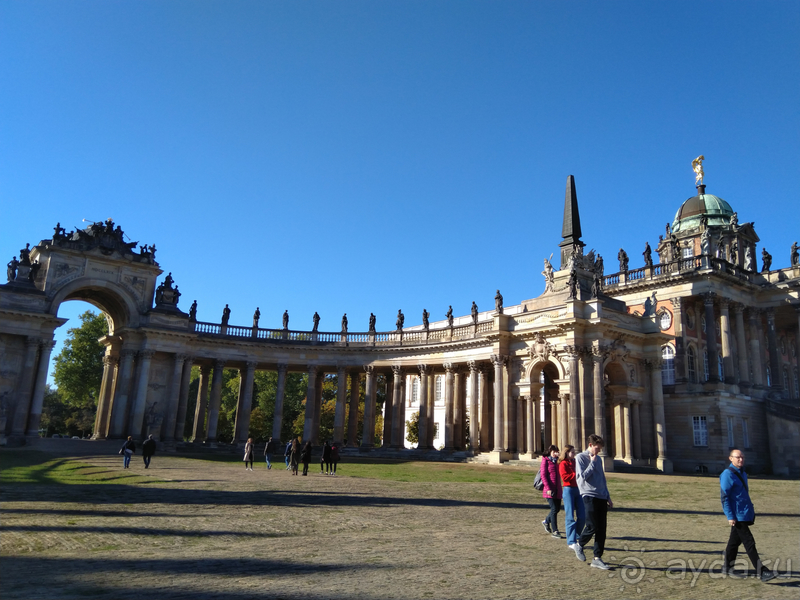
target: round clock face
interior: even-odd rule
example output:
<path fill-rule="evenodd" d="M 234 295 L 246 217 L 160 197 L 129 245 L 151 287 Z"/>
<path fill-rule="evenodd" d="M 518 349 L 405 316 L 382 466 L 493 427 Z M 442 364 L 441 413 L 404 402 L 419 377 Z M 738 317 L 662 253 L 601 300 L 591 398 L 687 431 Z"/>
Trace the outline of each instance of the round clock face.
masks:
<path fill-rule="evenodd" d="M 672 314 L 666 310 L 661 313 L 659 321 L 660 327 L 663 331 L 669 329 L 672 323 Z"/>

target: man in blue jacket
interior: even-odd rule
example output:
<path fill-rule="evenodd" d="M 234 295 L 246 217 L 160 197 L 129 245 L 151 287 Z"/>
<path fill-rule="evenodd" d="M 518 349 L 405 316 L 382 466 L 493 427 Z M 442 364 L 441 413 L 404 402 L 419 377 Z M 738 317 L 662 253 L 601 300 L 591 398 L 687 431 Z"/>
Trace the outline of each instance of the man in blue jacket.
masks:
<path fill-rule="evenodd" d="M 721 498 L 723 510 L 730 526 L 730 535 L 724 554 L 723 572 L 733 577 L 744 578 L 748 575 L 735 572 L 733 568 L 737 557 L 739 545 L 743 544 L 746 552 L 763 582 L 769 581 L 777 576 L 777 572 L 765 569 L 761 563 L 750 527 L 753 523 L 755 518 L 755 511 L 749 495 L 749 490 L 747 476 L 743 469 L 744 463 L 744 453 L 735 447 L 731 452 L 729 458 L 732 464 L 720 474 Z"/>

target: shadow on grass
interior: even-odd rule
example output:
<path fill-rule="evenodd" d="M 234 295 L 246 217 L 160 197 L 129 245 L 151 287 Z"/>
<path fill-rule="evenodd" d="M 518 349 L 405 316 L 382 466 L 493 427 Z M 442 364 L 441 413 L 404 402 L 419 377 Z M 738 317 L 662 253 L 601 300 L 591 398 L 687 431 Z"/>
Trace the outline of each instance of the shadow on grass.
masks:
<path fill-rule="evenodd" d="M 39 533 L 43 532 L 119 534 L 128 535 L 186 537 L 209 537 L 232 536 L 247 538 L 274 538 L 291 537 L 287 534 L 279 533 L 262 533 L 235 531 L 184 530 L 140 527 L 120 527 L 112 526 L 108 527 L 74 526 L 58 526 L 33 525 L 29 526 L 0 526 L 0 530 L 4 532 L 16 532 Z"/>

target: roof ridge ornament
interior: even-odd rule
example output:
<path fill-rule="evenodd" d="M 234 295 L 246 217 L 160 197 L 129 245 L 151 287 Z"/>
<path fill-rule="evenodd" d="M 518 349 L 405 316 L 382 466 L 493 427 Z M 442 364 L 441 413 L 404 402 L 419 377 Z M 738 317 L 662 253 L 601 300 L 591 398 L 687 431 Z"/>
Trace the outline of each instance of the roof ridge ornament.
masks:
<path fill-rule="evenodd" d="M 692 161 L 692 168 L 695 174 L 696 186 L 698 189 L 700 194 L 704 194 L 704 172 L 702 162 L 705 160 L 704 155 L 701 155 Z"/>

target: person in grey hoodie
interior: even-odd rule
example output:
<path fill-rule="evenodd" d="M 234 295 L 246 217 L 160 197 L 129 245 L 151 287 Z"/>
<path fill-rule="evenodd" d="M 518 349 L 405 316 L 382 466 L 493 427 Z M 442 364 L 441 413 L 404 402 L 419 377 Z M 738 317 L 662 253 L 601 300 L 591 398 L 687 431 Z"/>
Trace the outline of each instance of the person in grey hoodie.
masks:
<path fill-rule="evenodd" d="M 583 548 L 594 536 L 593 559 L 589 566 L 605 570 L 610 568 L 602 559 L 605 543 L 607 527 L 607 512 L 613 505 L 607 486 L 602 460 L 598 455 L 604 446 L 604 441 L 599 435 L 591 434 L 587 441 L 588 449 L 575 457 L 576 463 L 575 470 L 578 487 L 585 509 L 585 527 L 573 549 L 578 559 L 585 561 Z"/>

